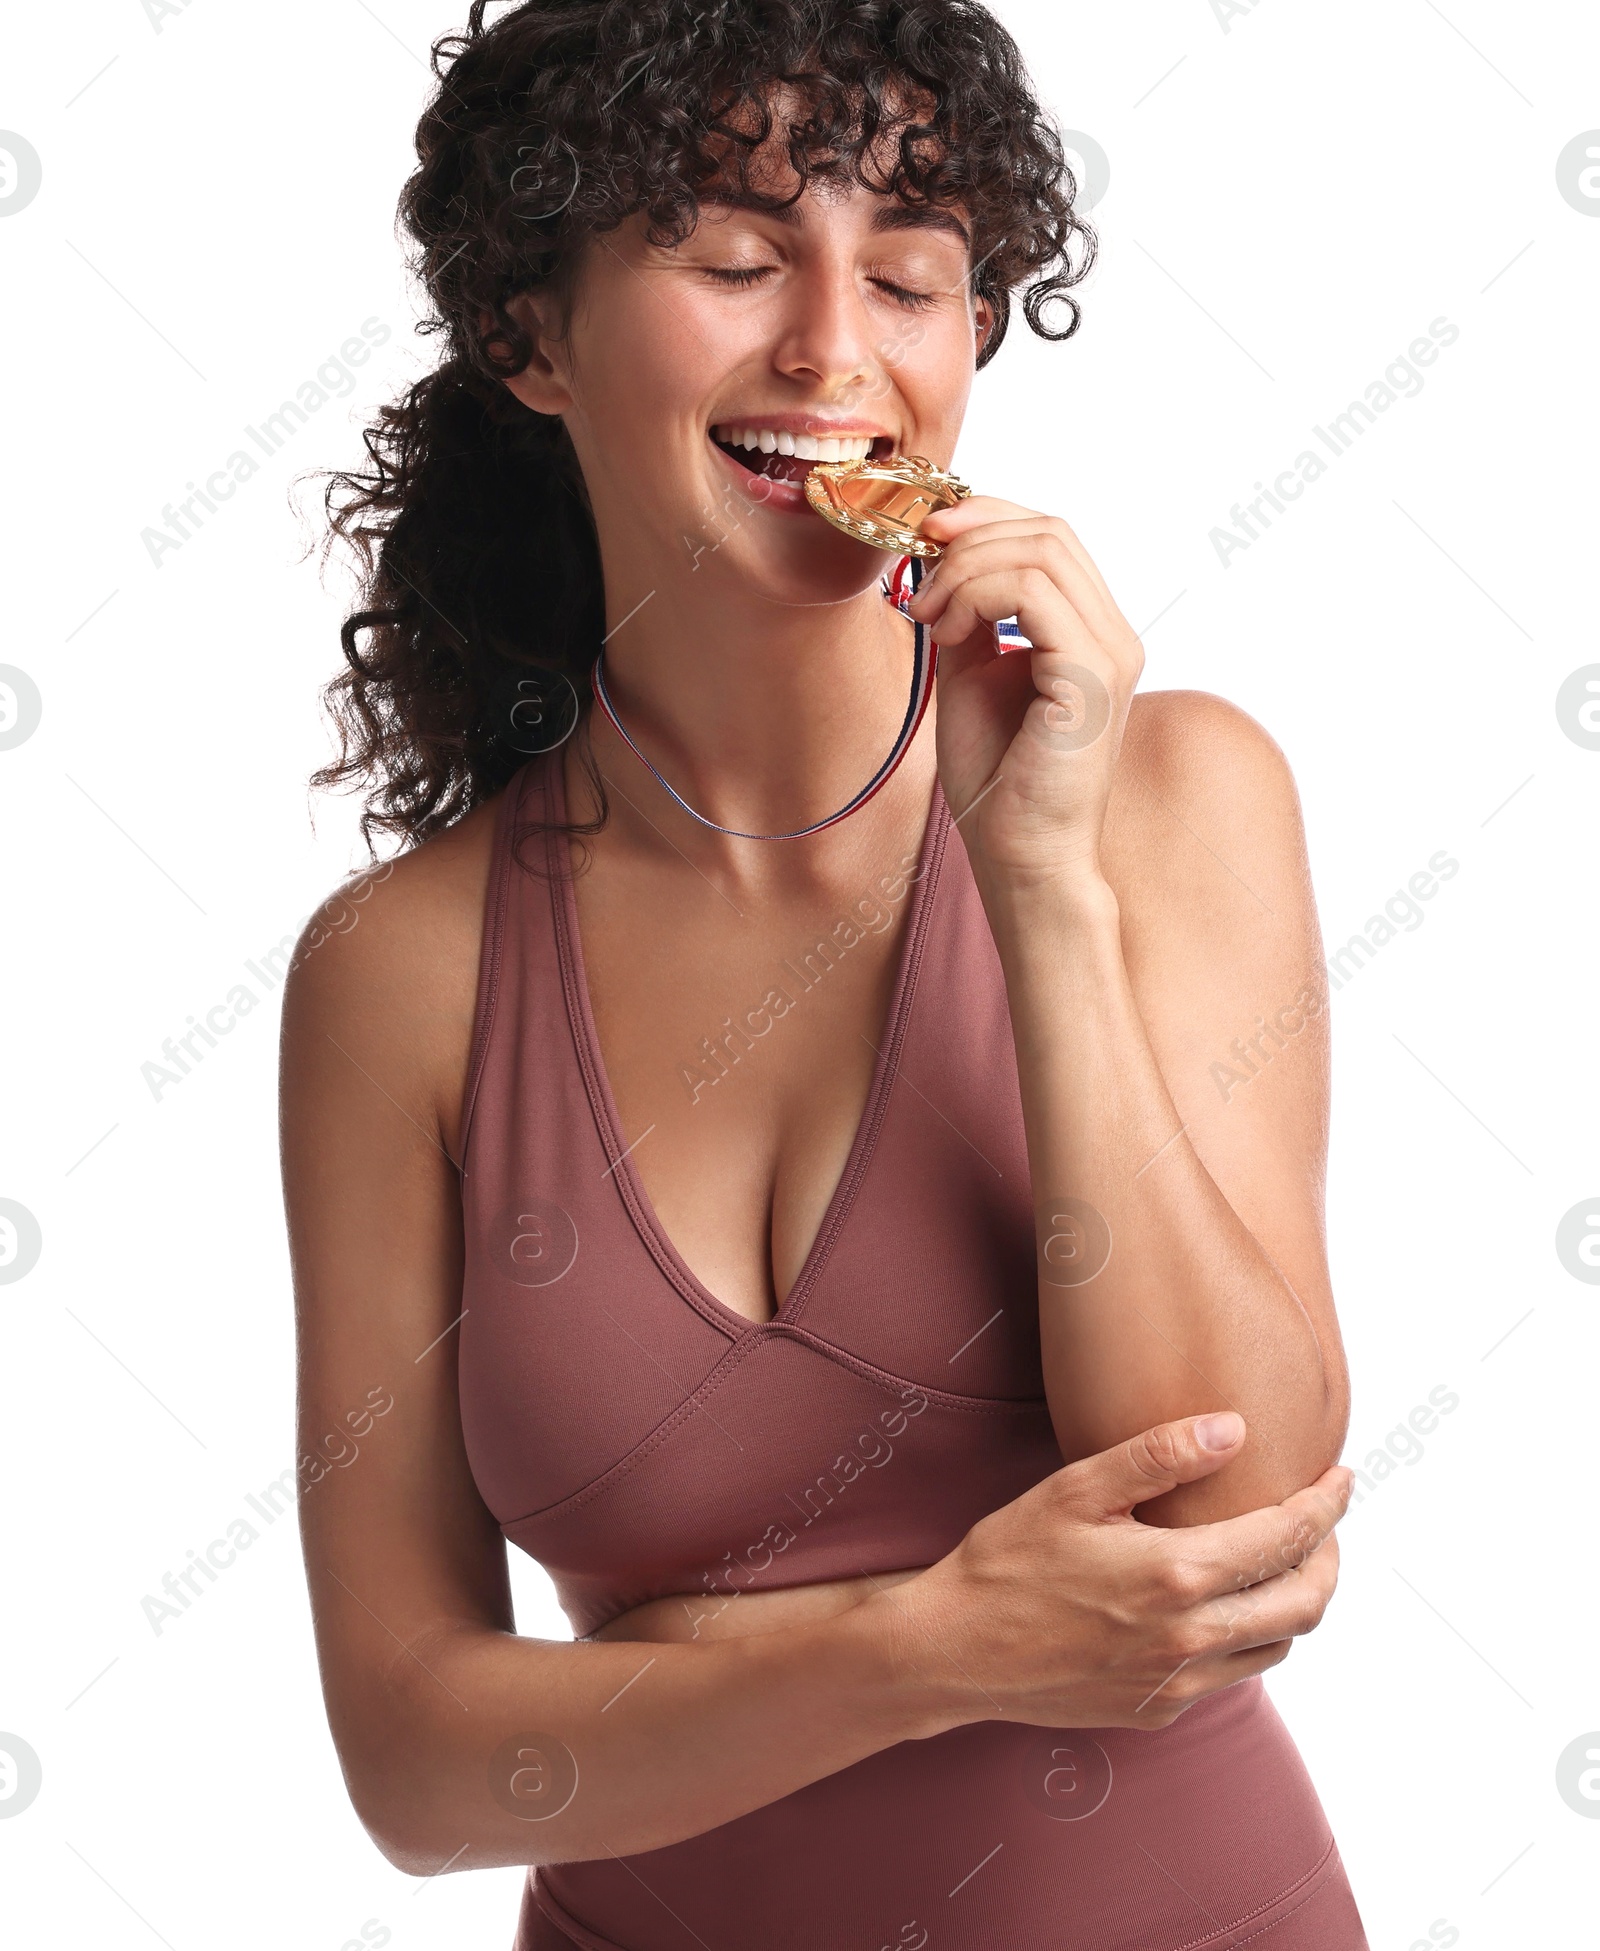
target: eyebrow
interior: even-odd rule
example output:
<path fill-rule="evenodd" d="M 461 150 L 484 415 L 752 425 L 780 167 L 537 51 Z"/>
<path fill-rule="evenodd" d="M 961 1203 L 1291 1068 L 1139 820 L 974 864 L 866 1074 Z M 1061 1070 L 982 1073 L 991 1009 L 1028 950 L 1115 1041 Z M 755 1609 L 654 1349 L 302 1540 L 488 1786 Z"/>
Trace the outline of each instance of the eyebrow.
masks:
<path fill-rule="evenodd" d="M 870 228 L 881 233 L 920 229 L 939 230 L 955 236 L 970 250 L 972 238 L 967 228 L 951 210 L 942 206 L 908 203 L 887 197 L 874 210 Z M 797 202 L 778 207 L 764 205 L 753 197 L 730 192 L 708 192 L 701 198 L 704 203 L 728 208 L 752 210 L 790 228 L 803 228 L 804 217 Z"/>

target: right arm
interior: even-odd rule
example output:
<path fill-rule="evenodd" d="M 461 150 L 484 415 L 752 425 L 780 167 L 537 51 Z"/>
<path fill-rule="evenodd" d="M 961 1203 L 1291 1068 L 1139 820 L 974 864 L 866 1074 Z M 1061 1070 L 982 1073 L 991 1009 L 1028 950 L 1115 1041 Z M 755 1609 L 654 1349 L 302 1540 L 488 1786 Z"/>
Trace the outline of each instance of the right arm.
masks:
<path fill-rule="evenodd" d="M 984 1521 L 939 1565 L 827 1618 L 780 1625 L 751 1608 L 763 1629 L 682 1642 L 532 1640 L 515 1634 L 503 1538 L 472 1481 L 458 1412 L 456 1350 L 462 1267 L 460 1184 L 453 1158 L 467 1061 L 486 869 L 485 825 L 478 814 L 396 865 L 346 931 L 308 935 L 289 977 L 284 1016 L 282 1139 L 299 1345 L 298 1446 L 302 1461 L 301 1528 L 328 1719 L 354 1807 L 385 1856 L 409 1873 L 632 1855 L 701 1834 L 896 1743 L 994 1716 L 1053 1726 L 1164 1725 L 1195 1697 L 1276 1662 L 1327 1604 L 1335 1550 L 1316 1550 L 1344 1503 L 1345 1472 L 1260 1514 L 1170 1533 L 1132 1520 L 1132 1505 L 1218 1467 L 1237 1451 L 1201 1452 L 1188 1422 L 1061 1471 Z M 1230 1607 L 1213 1595 L 1246 1589 Z"/>

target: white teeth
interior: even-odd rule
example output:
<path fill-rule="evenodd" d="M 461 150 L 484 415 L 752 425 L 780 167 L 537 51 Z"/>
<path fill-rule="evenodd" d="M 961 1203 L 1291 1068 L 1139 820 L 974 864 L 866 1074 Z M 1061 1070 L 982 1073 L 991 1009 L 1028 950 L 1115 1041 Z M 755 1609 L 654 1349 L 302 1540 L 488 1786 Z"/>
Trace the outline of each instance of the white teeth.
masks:
<path fill-rule="evenodd" d="M 725 446 L 770 454 L 775 453 L 811 461 L 845 462 L 867 458 L 873 448 L 873 436 L 822 437 L 763 428 L 747 428 L 725 425 L 713 429 L 714 437 Z"/>

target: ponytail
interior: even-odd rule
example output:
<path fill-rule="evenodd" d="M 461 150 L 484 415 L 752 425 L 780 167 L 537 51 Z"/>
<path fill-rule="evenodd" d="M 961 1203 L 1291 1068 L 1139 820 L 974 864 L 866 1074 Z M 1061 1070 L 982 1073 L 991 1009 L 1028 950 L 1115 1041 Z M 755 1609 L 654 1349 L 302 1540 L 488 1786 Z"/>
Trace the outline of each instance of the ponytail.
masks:
<path fill-rule="evenodd" d="M 337 788 L 373 778 L 361 826 L 366 841 L 383 831 L 421 842 L 502 789 L 531 754 L 559 744 L 588 712 L 589 671 L 603 632 L 603 593 L 597 539 L 579 466 L 561 419 L 528 410 L 501 382 L 454 358 L 413 385 L 400 403 L 384 406 L 364 437 L 372 471 L 334 474 L 324 495 L 332 531 L 354 547 L 363 563 L 362 605 L 340 629 L 346 667 L 323 693 L 340 734 L 340 757 L 315 775 L 314 786 Z"/>

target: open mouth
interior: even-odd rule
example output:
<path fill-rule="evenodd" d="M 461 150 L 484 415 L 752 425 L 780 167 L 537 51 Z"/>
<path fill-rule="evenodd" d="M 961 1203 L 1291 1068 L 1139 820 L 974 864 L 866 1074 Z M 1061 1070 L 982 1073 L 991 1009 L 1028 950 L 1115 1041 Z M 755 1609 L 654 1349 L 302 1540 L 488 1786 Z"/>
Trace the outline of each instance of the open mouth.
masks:
<path fill-rule="evenodd" d="M 894 441 L 888 436 L 849 436 L 823 437 L 764 428 L 724 425 L 711 429 L 712 442 L 747 472 L 765 479 L 800 485 L 817 461 L 846 461 L 864 458 L 883 458 L 894 451 Z"/>

